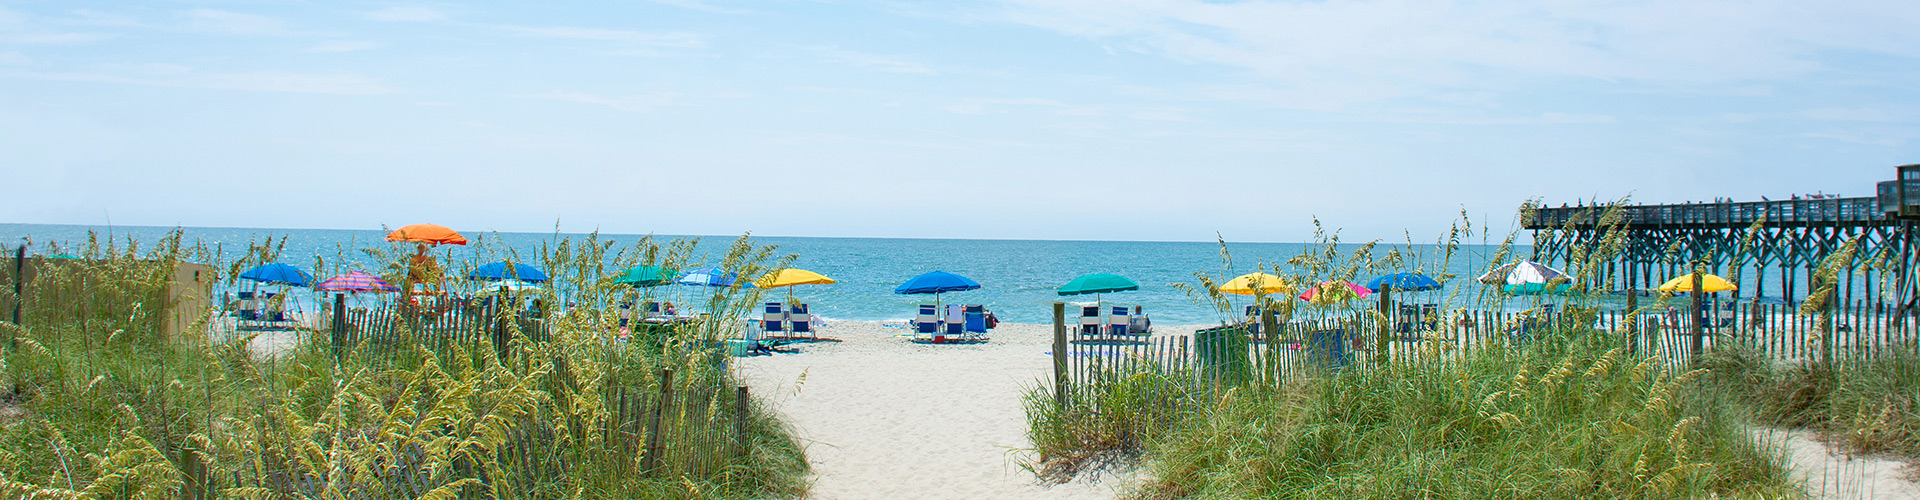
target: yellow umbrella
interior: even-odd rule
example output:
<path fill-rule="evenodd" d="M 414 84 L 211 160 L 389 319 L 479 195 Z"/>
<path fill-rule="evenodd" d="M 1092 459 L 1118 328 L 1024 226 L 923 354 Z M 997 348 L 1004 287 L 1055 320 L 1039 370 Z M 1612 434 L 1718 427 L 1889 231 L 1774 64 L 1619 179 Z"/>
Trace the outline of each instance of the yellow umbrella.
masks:
<path fill-rule="evenodd" d="M 1292 295 L 1295 291 L 1279 277 L 1265 273 L 1256 272 L 1236 277 L 1220 286 L 1220 292 L 1244 295 L 1256 295 L 1256 291 L 1265 294 L 1281 294 Z"/>
<path fill-rule="evenodd" d="M 822 285 L 836 283 L 833 279 L 811 271 L 789 268 L 774 271 L 754 281 L 753 286 L 765 289 L 784 287 L 792 287 L 798 285 Z M 793 297 L 792 288 L 788 288 L 788 302 L 796 302 Z"/>
<path fill-rule="evenodd" d="M 1693 284 L 1694 274 L 1690 273 L 1673 279 L 1659 286 L 1657 290 L 1674 293 L 1685 293 L 1693 291 Z M 1702 287 L 1707 293 L 1737 290 L 1736 285 L 1717 275 L 1707 274 L 1702 278 Z"/>
<path fill-rule="evenodd" d="M 754 281 L 753 285 L 760 288 L 773 288 L 800 285 L 833 284 L 835 280 L 811 271 L 800 269 L 780 269 L 766 275 Z"/>

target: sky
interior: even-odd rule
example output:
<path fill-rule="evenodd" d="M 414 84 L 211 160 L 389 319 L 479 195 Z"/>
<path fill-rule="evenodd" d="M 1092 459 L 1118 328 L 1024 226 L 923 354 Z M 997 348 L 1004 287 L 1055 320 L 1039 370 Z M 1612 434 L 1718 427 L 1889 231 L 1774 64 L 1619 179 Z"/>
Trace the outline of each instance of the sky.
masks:
<path fill-rule="evenodd" d="M 881 1 L 329 2 L 276 1 L 0 2 L 0 221 L 25 223 L 370 229 L 431 221 L 464 230 L 809 236 L 1292 242 L 1311 239 L 1315 219 L 1345 238 L 1432 241 L 1461 215 L 1505 229 L 1521 202 L 1753 200 L 1819 192 L 1865 197 L 1899 165 L 1920 159 L 1920 1 L 1439 1 L 1369 0 L 1208 2 L 1184 0 Z"/>

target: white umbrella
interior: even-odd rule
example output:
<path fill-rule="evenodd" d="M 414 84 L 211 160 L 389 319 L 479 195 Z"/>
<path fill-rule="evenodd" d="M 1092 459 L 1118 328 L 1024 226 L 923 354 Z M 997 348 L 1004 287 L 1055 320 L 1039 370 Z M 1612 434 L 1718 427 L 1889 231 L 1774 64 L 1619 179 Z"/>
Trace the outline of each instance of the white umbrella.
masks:
<path fill-rule="evenodd" d="M 1530 261 L 1523 261 L 1517 263 L 1507 264 L 1481 275 L 1477 280 L 1483 283 L 1495 285 L 1549 284 L 1556 284 L 1571 281 L 1570 277 L 1565 273 L 1542 264 Z"/>

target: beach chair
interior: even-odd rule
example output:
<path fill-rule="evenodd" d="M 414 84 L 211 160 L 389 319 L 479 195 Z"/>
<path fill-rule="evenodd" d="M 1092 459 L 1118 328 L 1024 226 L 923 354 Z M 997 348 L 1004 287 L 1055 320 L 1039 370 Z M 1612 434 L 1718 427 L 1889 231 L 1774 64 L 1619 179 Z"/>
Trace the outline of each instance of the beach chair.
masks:
<path fill-rule="evenodd" d="M 944 320 L 944 330 L 946 335 L 956 337 L 965 337 L 965 329 L 964 310 L 962 306 L 957 304 L 948 304 Z"/>
<path fill-rule="evenodd" d="M 641 303 L 641 316 L 643 320 L 661 316 L 661 307 L 660 303 L 652 300 L 646 300 Z"/>
<path fill-rule="evenodd" d="M 1150 335 L 1152 331 L 1150 318 L 1144 314 L 1134 314 L 1128 318 L 1128 331 L 1129 335 L 1142 336 Z"/>
<path fill-rule="evenodd" d="M 809 313 L 809 304 L 797 303 L 788 305 L 789 334 L 794 337 L 800 337 L 803 333 L 809 338 L 817 339 L 814 329 L 815 317 Z"/>
<path fill-rule="evenodd" d="M 1099 306 L 1084 306 L 1079 319 L 1080 329 L 1081 336 L 1098 336 L 1102 327 L 1101 314 Z"/>
<path fill-rule="evenodd" d="M 1124 306 L 1115 306 L 1110 309 L 1111 313 L 1108 317 L 1107 324 L 1107 330 L 1110 335 L 1115 337 L 1128 336 L 1130 328 L 1130 312 L 1128 307 Z"/>
<path fill-rule="evenodd" d="M 767 334 L 782 333 L 786 331 L 785 325 L 788 317 L 781 304 L 776 302 L 768 302 L 763 305 L 763 314 L 760 322 L 762 333 Z"/>
<path fill-rule="evenodd" d="M 965 331 L 969 334 L 985 334 L 988 330 L 985 307 L 981 305 L 970 305 L 965 307 Z"/>
<path fill-rule="evenodd" d="M 1736 312 L 1737 302 L 1729 301 L 1722 305 L 1717 305 L 1714 307 L 1715 317 L 1711 325 L 1715 328 L 1725 328 L 1730 327 L 1735 323 L 1737 315 Z"/>
<path fill-rule="evenodd" d="M 920 305 L 918 308 L 918 313 L 913 323 L 915 327 L 915 332 L 922 334 L 932 334 L 939 333 L 940 322 L 938 316 L 938 310 L 936 306 L 932 305 Z"/>
<path fill-rule="evenodd" d="M 1307 346 L 1308 356 L 1316 366 L 1323 364 L 1329 369 L 1338 370 L 1344 367 L 1347 363 L 1347 349 L 1346 333 L 1344 329 L 1335 328 L 1316 330 L 1311 332 Z"/>

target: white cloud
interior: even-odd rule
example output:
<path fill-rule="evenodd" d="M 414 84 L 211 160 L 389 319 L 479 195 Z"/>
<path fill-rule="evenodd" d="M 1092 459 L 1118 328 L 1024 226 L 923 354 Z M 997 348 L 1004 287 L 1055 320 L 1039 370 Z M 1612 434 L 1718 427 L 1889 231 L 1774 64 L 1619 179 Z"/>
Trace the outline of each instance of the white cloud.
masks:
<path fill-rule="evenodd" d="M 873 55 L 831 48 L 813 49 L 824 53 L 828 62 L 875 68 L 888 72 L 923 74 L 931 75 L 936 74 L 934 70 L 922 64 L 901 59 Z"/>
<path fill-rule="evenodd" d="M 623 42 L 656 47 L 697 48 L 705 45 L 704 37 L 694 34 L 677 32 L 657 33 L 627 30 L 558 26 L 519 26 L 505 25 L 496 28 L 521 36 L 618 42 Z"/>
<path fill-rule="evenodd" d="M 367 50 L 384 46 L 383 43 L 367 41 L 331 41 L 306 49 L 305 52 L 314 53 L 340 53 Z"/>
<path fill-rule="evenodd" d="M 1910 121 L 1910 119 L 1898 117 L 1884 107 L 1836 108 L 1829 107 L 1804 110 L 1798 114 L 1809 119 L 1824 121 L 1886 122 L 1893 122 Z"/>
<path fill-rule="evenodd" d="M 1411 0 L 1307 2 L 1256 1 L 1221 3 L 1192 0 L 1008 0 L 1000 19 L 1051 29 L 1106 45 L 1188 61 L 1241 67 L 1276 83 L 1321 82 L 1298 96 L 1272 99 L 1297 105 L 1326 95 L 1328 90 L 1354 84 L 1375 86 L 1374 90 L 1333 96 L 1336 103 L 1362 102 L 1438 88 L 1475 90 L 1502 80 L 1491 76 L 1575 78 L 1679 86 L 1784 78 L 1831 69 L 1823 57 L 1838 49 L 1908 58 L 1920 57 L 1919 3 L 1828 2 L 1810 3 L 1787 0 L 1628 1 L 1622 2 L 1430 2 Z"/>
<path fill-rule="evenodd" d="M 1055 100 L 1039 98 L 977 98 L 963 100 L 945 107 L 948 111 L 957 114 L 979 115 L 1008 113 L 1012 107 L 1027 107 L 1068 108 L 1067 104 Z"/>
<path fill-rule="evenodd" d="M 40 33 L 0 33 L 0 43 L 37 44 L 76 44 L 92 42 L 115 38 L 113 34 L 76 32 L 52 33 L 38 32 Z"/>
<path fill-rule="evenodd" d="M 269 35 L 284 35 L 290 33 L 280 21 L 272 17 L 201 8 L 184 12 L 188 29 L 195 31 L 219 34 L 248 36 Z"/>
<path fill-rule="evenodd" d="M 237 72 L 202 72 L 186 66 L 170 64 L 146 64 L 111 68 L 90 72 L 26 72 L 4 73 L 5 76 L 50 80 L 151 86 L 271 92 L 355 95 L 392 94 L 398 90 L 376 79 L 353 75 L 315 74 L 279 71 Z"/>
<path fill-rule="evenodd" d="M 32 62 L 30 58 L 18 52 L 7 51 L 5 52 L 0 52 L 0 64 L 8 64 L 21 65 L 28 64 Z"/>
<path fill-rule="evenodd" d="M 602 106 L 622 111 L 633 112 L 647 112 L 663 107 L 685 104 L 681 94 L 676 92 L 654 92 L 622 96 L 606 96 L 583 92 L 552 92 L 544 94 L 525 96 L 529 98 Z"/>
<path fill-rule="evenodd" d="M 740 14 L 753 12 L 748 10 L 723 7 L 717 6 L 706 0 L 650 0 L 655 3 L 688 9 L 714 13 L 733 14 Z"/>
<path fill-rule="evenodd" d="M 444 20 L 448 16 L 437 10 L 424 7 L 395 6 L 373 11 L 366 14 L 369 19 L 382 22 L 430 22 Z"/>

